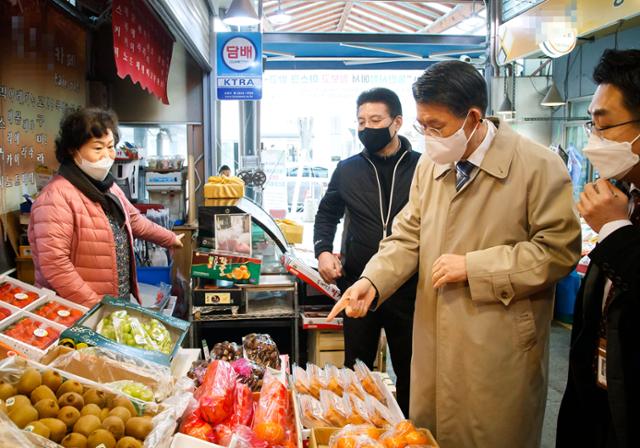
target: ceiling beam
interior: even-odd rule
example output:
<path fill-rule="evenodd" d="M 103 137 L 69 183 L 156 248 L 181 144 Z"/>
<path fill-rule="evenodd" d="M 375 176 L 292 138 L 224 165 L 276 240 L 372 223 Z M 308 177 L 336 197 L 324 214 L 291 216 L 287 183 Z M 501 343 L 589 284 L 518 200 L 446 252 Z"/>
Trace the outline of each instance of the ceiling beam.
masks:
<path fill-rule="evenodd" d="M 387 3 L 382 3 L 378 5 L 376 4 L 367 5 L 365 8 L 373 14 L 375 10 L 377 16 L 381 18 L 385 18 L 387 20 L 396 22 L 408 27 L 411 28 L 419 29 L 425 26 L 424 22 L 419 22 L 409 17 L 405 16 L 401 16 L 396 13 L 390 10 L 383 7 Z"/>
<path fill-rule="evenodd" d="M 411 4 L 403 4 L 403 2 L 396 2 L 391 5 L 385 4 L 383 5 L 389 5 L 390 10 L 396 9 L 408 14 L 410 14 L 415 17 L 418 17 L 422 19 L 427 23 L 422 24 L 424 26 L 428 23 L 432 22 L 439 17 L 441 17 L 431 13 L 427 14 L 424 11 L 418 10 Z"/>
<path fill-rule="evenodd" d="M 394 30 L 398 32 L 416 32 L 413 30 L 409 27 L 403 27 L 392 22 L 387 21 L 383 18 L 369 12 L 368 14 L 364 13 L 362 9 L 354 9 L 351 13 L 351 17 L 359 18 L 365 22 L 372 22 L 377 24 L 381 26 L 383 30 Z"/>
<path fill-rule="evenodd" d="M 329 14 L 333 14 L 340 13 L 341 11 L 340 7 L 336 5 L 324 5 L 318 9 L 306 11 L 302 14 L 294 14 L 286 10 L 290 14 L 292 14 L 292 20 L 287 24 L 286 24 L 278 29 L 287 29 L 292 27 L 292 26 L 304 24 L 308 23 L 310 21 L 316 20 L 325 16 Z"/>
<path fill-rule="evenodd" d="M 419 33 L 432 34 L 438 34 L 458 24 L 462 21 L 472 16 L 476 12 L 474 4 L 467 4 L 463 5 L 457 5 L 447 14 L 420 30 Z"/>
<path fill-rule="evenodd" d="M 377 24 L 371 21 L 362 20 L 359 16 L 355 16 L 351 13 L 348 23 L 354 23 L 362 28 L 366 29 L 368 33 L 374 32 L 379 33 L 383 33 L 388 29 L 385 27 Z"/>
<path fill-rule="evenodd" d="M 302 27 L 296 27 L 301 32 L 307 32 L 310 30 L 323 26 L 330 24 L 334 24 L 338 22 L 339 18 L 339 15 L 335 15 L 331 17 L 322 18 L 326 20 L 316 21 Z"/>
<path fill-rule="evenodd" d="M 293 28 L 297 31 L 302 29 L 307 26 L 329 18 L 334 19 L 339 19 L 341 12 L 337 10 L 328 12 L 324 15 L 320 15 L 303 20 L 302 21 L 295 19 L 288 23 L 277 29 L 281 30 L 285 30 Z"/>
<path fill-rule="evenodd" d="M 347 21 L 349 17 L 351 10 L 353 6 L 353 1 L 346 1 L 344 7 L 341 18 L 336 29 L 337 32 L 342 32 Z"/>

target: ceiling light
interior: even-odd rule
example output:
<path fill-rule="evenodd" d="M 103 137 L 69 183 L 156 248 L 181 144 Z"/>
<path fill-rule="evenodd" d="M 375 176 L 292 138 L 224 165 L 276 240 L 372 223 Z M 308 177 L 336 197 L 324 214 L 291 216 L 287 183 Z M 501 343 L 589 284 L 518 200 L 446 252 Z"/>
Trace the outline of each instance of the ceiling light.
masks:
<path fill-rule="evenodd" d="M 223 21 L 226 24 L 232 26 L 248 26 L 260 24 L 260 18 L 256 12 L 251 0 L 233 0 L 226 12 Z"/>
<path fill-rule="evenodd" d="M 555 84 L 556 83 L 552 83 L 543 99 L 540 104 L 546 107 L 556 107 L 561 106 L 567 104 L 561 96 Z"/>
<path fill-rule="evenodd" d="M 284 25 L 290 22 L 292 18 L 291 15 L 282 10 L 280 0 L 278 0 L 278 5 L 277 9 L 275 13 L 268 18 L 270 22 L 275 25 Z"/>

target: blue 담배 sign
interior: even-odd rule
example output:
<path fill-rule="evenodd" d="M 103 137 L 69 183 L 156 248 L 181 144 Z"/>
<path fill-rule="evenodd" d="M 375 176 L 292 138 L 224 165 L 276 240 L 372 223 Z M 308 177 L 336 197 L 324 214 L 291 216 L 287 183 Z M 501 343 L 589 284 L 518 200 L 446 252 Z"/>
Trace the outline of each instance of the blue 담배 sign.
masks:
<path fill-rule="evenodd" d="M 261 33 L 255 32 L 229 32 L 218 34 L 219 49 L 217 53 L 217 75 L 216 79 L 217 89 L 217 99 L 222 100 L 260 100 L 262 96 L 262 38 Z"/>

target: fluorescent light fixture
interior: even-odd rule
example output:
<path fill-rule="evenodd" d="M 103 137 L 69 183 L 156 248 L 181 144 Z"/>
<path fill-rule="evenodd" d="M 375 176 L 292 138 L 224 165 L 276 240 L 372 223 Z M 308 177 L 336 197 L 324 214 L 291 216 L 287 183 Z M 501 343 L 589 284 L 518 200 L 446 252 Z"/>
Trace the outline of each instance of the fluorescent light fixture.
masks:
<path fill-rule="evenodd" d="M 354 44 L 341 42 L 340 46 L 357 49 L 380 52 L 390 54 L 409 57 L 417 59 L 423 59 L 423 56 L 417 53 L 409 52 L 401 50 L 386 48 L 364 45 Z"/>
<path fill-rule="evenodd" d="M 233 0 L 226 12 L 223 19 L 224 23 L 231 26 L 248 26 L 260 24 L 260 19 L 251 1 L 252 0 Z"/>
<path fill-rule="evenodd" d="M 555 84 L 552 83 L 543 99 L 540 104 L 545 107 L 556 107 L 561 106 L 567 104 L 561 96 Z"/>
<path fill-rule="evenodd" d="M 214 20 L 214 31 L 217 32 L 226 32 L 230 31 L 230 29 L 219 17 L 215 17 Z"/>
<path fill-rule="evenodd" d="M 269 20 L 272 24 L 277 25 L 284 25 L 290 22 L 292 18 L 291 15 L 282 10 L 280 0 L 278 0 L 278 7 L 274 15 L 269 16 Z"/>

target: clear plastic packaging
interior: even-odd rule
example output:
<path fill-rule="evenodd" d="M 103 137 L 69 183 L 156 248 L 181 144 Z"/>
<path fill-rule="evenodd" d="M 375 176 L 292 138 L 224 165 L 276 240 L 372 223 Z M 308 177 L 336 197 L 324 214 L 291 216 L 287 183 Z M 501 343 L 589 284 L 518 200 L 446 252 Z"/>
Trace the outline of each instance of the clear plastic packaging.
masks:
<path fill-rule="evenodd" d="M 300 395 L 299 398 L 301 418 L 303 426 L 309 428 L 330 427 L 331 425 L 324 417 L 321 403 L 310 395 Z"/>
<path fill-rule="evenodd" d="M 383 394 L 375 380 L 370 370 L 363 361 L 357 360 L 354 366 L 354 369 L 357 377 L 364 390 L 369 394 L 381 402 L 381 403 L 386 404 L 385 398 Z"/>
<path fill-rule="evenodd" d="M 414 447 L 415 448 L 427 448 L 431 446 L 429 438 L 426 433 L 416 428 L 410 420 L 404 420 L 395 425 L 393 428 L 383 434 L 379 439 L 382 444 L 386 446 L 390 446 L 404 448 Z"/>
<path fill-rule="evenodd" d="M 344 398 L 350 402 L 351 408 L 351 413 L 348 417 L 349 424 L 355 425 L 370 424 L 370 422 L 367 416 L 367 409 L 364 401 L 359 398 L 355 395 L 351 394 L 345 394 Z"/>
<path fill-rule="evenodd" d="M 332 435 L 329 441 L 329 448 L 387 448 L 377 441 L 380 431 L 369 425 L 348 425 L 343 428 Z"/>
<path fill-rule="evenodd" d="M 356 396 L 361 400 L 364 400 L 366 393 L 362 387 L 354 371 L 347 368 L 343 368 L 340 372 L 342 379 L 342 383 L 346 390 L 346 392 Z"/>
<path fill-rule="evenodd" d="M 328 390 L 322 390 L 320 393 L 320 402 L 322 407 L 324 419 L 329 422 L 332 426 L 341 428 L 345 426 L 349 423 L 349 417 L 351 414 L 351 406 L 348 399 L 342 398 Z"/>
<path fill-rule="evenodd" d="M 264 376 L 265 370 L 263 367 L 245 358 L 240 358 L 233 362 L 232 365 L 238 376 L 238 382 L 248 385 L 253 392 L 259 392 L 262 385 L 262 380 Z"/>
<path fill-rule="evenodd" d="M 307 366 L 307 373 L 309 384 L 309 389 L 313 398 L 320 399 L 320 392 L 323 387 L 323 377 L 324 373 L 322 369 L 315 365 L 308 363 Z"/>
<path fill-rule="evenodd" d="M 267 448 L 270 446 L 267 442 L 260 440 L 252 429 L 246 426 L 241 426 L 236 427 L 230 443 L 229 448 Z"/>
<path fill-rule="evenodd" d="M 399 422 L 398 421 L 385 405 L 384 405 L 378 400 L 369 395 L 365 397 L 364 403 L 367 411 L 367 419 L 375 426 L 383 429 L 388 428 Z"/>
<path fill-rule="evenodd" d="M 336 366 L 332 365 L 326 365 L 324 369 L 324 379 L 323 384 L 324 388 L 332 392 L 341 397 L 343 396 L 344 392 L 343 381 L 341 376 L 340 371 Z"/>
<path fill-rule="evenodd" d="M 126 310 L 118 310 L 103 318 L 98 324 L 96 331 L 103 336 L 122 344 L 142 349 L 170 354 L 173 348 L 173 343 L 170 333 L 162 323 L 155 319 L 149 319 L 143 320 L 136 317 L 130 316 Z"/>
<path fill-rule="evenodd" d="M 307 395 L 311 395 L 311 391 L 309 382 L 309 378 L 306 371 L 300 367 L 294 364 L 292 374 L 294 386 L 298 394 Z"/>
<path fill-rule="evenodd" d="M 268 370 L 265 375 L 258 405 L 256 409 L 254 426 L 254 430 L 258 438 L 272 445 L 276 446 L 284 444 L 288 438 L 287 431 L 290 426 L 290 401 L 288 392 L 284 380 L 278 375 Z"/>
<path fill-rule="evenodd" d="M 277 346 L 269 334 L 248 334 L 243 339 L 243 343 L 244 357 L 266 368 L 280 369 L 281 365 L 280 354 Z"/>

